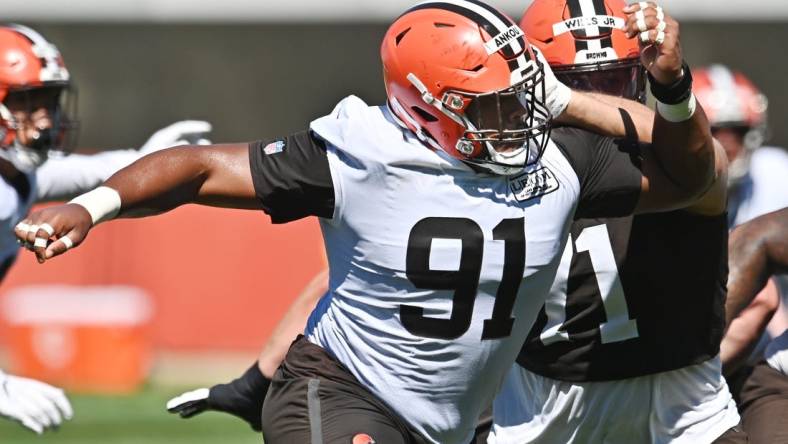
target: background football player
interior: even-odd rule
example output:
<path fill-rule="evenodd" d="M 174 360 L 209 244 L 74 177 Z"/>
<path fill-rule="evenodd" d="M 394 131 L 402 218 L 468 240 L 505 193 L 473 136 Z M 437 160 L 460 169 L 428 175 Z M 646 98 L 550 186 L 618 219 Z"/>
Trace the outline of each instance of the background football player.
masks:
<path fill-rule="evenodd" d="M 744 426 L 752 442 L 781 442 L 788 434 L 781 426 L 783 422 L 773 416 L 788 399 L 785 381 L 769 368 L 764 359 L 768 356 L 778 356 L 784 341 L 777 338 L 788 326 L 780 290 L 785 291 L 785 285 L 778 285 L 780 277 L 774 273 L 762 274 L 766 262 L 752 260 L 750 255 L 765 249 L 763 239 L 776 239 L 777 216 L 772 217 L 733 232 L 730 249 L 730 279 L 726 313 L 728 327 L 721 345 L 723 368 L 739 406 Z M 781 148 L 762 146 L 768 135 L 767 122 L 768 100 L 745 75 L 722 65 L 713 65 L 696 71 L 697 96 L 709 116 L 713 134 L 721 141 L 731 161 L 730 175 L 729 222 L 733 227 L 766 213 L 788 206 L 788 193 L 774 192 L 784 188 L 788 181 L 788 154 Z M 756 264 L 755 270 L 748 269 L 744 264 Z M 753 287 L 760 292 L 751 294 Z"/>
<path fill-rule="evenodd" d="M 494 403 L 494 427 L 488 442 L 503 443 L 617 443 L 746 442 L 746 435 L 737 427 L 740 418 L 720 369 L 719 344 L 724 325 L 727 232 L 725 184 L 723 180 L 698 203 L 682 210 L 614 219 L 580 219 L 575 222 L 547 302 Z M 625 0 L 535 0 L 524 14 L 520 26 L 543 53 L 560 81 L 575 88 L 646 102 L 646 73 L 641 65 L 639 43 L 628 38 L 626 25 L 639 20 L 642 28 L 664 14 L 653 7 L 647 14 L 628 16 Z"/>
<path fill-rule="evenodd" d="M 736 314 L 751 301 L 755 300 L 736 319 L 740 324 L 730 326 L 726 338 L 731 334 L 730 329 L 749 331 L 748 336 L 756 340 L 763 332 L 772 314 L 776 311 L 778 302 L 775 296 L 772 301 L 756 301 L 764 296 L 762 289 L 773 275 L 788 272 L 788 208 L 758 217 L 737 227 L 731 233 L 727 308 Z M 752 443 L 762 444 L 788 441 L 787 415 L 788 409 L 788 329 L 768 344 L 764 358 L 753 366 L 744 368 L 737 374 L 733 375 L 732 384 L 739 386 L 737 393 L 743 425 Z M 770 311 L 762 306 L 772 306 Z"/>
<path fill-rule="evenodd" d="M 628 24 L 632 36 L 661 44 L 643 58 L 655 80 L 651 86 L 660 101 L 655 119 L 635 123 L 653 127 L 654 146 L 633 152 L 612 139 L 569 128 L 548 136 L 552 115 L 621 137 L 626 133 L 618 109 L 576 94 L 555 80 L 547 65 L 538 59 L 515 22 L 481 1 L 423 2 L 400 16 L 388 30 L 381 49 L 389 107 L 370 107 L 354 96 L 343 100 L 330 115 L 312 122 L 309 130 L 279 140 L 184 150 L 177 148 L 147 156 L 114 175 L 101 187 L 65 205 L 37 211 L 22 223 L 40 227 L 34 234 L 22 226 L 16 232 L 42 263 L 80 244 L 94 224 L 111 218 L 156 214 L 189 202 L 266 211 L 276 223 L 312 216 L 320 216 L 330 264 L 330 291 L 311 315 L 307 335 L 294 343 L 273 379 L 262 415 L 267 442 L 348 441 L 466 443 L 481 409 L 489 402 L 527 335 L 555 276 L 571 219 L 682 207 L 694 201 L 720 177 L 708 123 L 692 95 L 690 70 L 682 63 L 677 24 L 653 21 L 654 7 L 645 7 L 651 22 L 642 36 L 634 21 Z"/>
<path fill-rule="evenodd" d="M 12 229 L 28 212 L 35 201 L 64 199 L 93 188 L 119 169 L 145 154 L 179 143 L 185 143 L 187 137 L 200 139 L 211 129 L 207 122 L 186 121 L 177 123 L 154 134 L 141 149 L 112 151 L 91 156 L 74 154 L 63 157 L 63 153 L 70 148 L 75 135 L 76 123 L 70 76 L 56 47 L 32 29 L 19 25 L 0 25 L 0 282 L 12 265 L 20 249 Z M 72 416 L 71 406 L 61 390 L 40 382 L 0 372 L 0 415 L 13 419 L 37 433 L 56 426 Z"/>

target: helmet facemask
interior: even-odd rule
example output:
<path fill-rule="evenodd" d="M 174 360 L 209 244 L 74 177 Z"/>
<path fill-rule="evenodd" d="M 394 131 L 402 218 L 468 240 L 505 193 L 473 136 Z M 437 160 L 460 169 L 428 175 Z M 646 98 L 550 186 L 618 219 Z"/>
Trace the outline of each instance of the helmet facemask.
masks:
<path fill-rule="evenodd" d="M 541 157 L 549 140 L 552 116 L 541 98 L 545 97 L 544 69 L 537 63 L 533 61 L 530 73 L 517 83 L 507 88 L 487 93 L 476 93 L 458 90 L 446 90 L 440 100 L 433 98 L 416 76 L 411 74 L 407 77 L 421 93 L 424 101 L 437 109 L 464 128 L 455 145 L 457 152 L 463 155 L 462 161 L 494 174 L 505 175 L 517 174 L 526 167 L 535 164 Z"/>
<path fill-rule="evenodd" d="M 51 155 L 65 155 L 75 147 L 78 125 L 76 117 L 76 92 L 65 82 L 53 82 L 44 86 L 20 88 L 9 88 L 9 92 L 0 107 L 0 130 L 6 145 L 0 152 L 0 156 L 11 163 L 21 172 L 31 172 L 43 163 Z M 37 121 L 42 123 L 28 141 L 19 136 L 21 131 L 27 131 L 31 125 L 37 125 Z"/>

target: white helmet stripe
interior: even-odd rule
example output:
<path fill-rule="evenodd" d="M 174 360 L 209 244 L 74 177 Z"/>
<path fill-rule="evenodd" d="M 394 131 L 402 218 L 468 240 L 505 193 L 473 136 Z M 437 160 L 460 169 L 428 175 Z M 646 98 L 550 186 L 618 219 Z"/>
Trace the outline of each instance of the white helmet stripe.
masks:
<path fill-rule="evenodd" d="M 739 88 L 736 83 L 734 75 L 728 68 L 722 65 L 711 65 L 708 70 L 710 80 L 712 88 L 712 96 L 708 99 L 714 101 L 713 107 L 718 110 L 714 120 L 718 122 L 744 122 L 746 118 L 744 107 L 737 92 Z"/>
<path fill-rule="evenodd" d="M 17 24 L 5 24 L 3 26 L 21 34 L 33 43 L 32 49 L 36 57 L 42 60 L 43 64 L 40 76 L 41 82 L 54 81 L 69 81 L 69 74 L 67 70 L 59 61 L 60 53 L 55 45 L 46 40 L 43 36 L 34 30 L 26 26 Z"/>

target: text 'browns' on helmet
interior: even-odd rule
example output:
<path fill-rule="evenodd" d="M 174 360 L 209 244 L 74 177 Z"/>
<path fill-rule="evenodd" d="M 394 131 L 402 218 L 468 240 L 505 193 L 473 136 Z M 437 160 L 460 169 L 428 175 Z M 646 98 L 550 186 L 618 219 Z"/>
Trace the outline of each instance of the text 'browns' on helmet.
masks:
<path fill-rule="evenodd" d="M 513 20 L 490 6 L 478 1 L 449 0 L 423 2 L 408 10 L 391 25 L 383 40 L 381 51 L 389 107 L 403 126 L 411 130 L 427 145 L 489 172 L 500 174 L 513 174 L 538 161 L 548 142 L 551 116 L 544 102 L 544 72 L 523 32 Z"/>
<path fill-rule="evenodd" d="M 525 12 L 519 24 L 529 38 L 530 42 L 541 51 L 560 81 L 573 89 L 603 93 L 639 101 L 644 104 L 646 98 L 646 72 L 640 61 L 640 49 L 637 39 L 627 37 L 624 30 L 626 19 L 623 9 L 628 3 L 624 0 L 535 0 Z"/>

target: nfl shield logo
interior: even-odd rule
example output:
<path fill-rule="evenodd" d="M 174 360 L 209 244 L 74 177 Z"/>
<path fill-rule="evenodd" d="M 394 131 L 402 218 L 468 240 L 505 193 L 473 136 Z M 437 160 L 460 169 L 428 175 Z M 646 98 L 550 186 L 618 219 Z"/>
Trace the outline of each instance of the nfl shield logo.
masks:
<path fill-rule="evenodd" d="M 264 154 L 269 155 L 277 153 L 282 152 L 285 146 L 285 142 L 283 140 L 280 140 L 270 143 L 263 148 Z"/>

